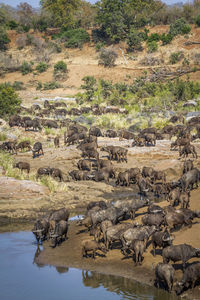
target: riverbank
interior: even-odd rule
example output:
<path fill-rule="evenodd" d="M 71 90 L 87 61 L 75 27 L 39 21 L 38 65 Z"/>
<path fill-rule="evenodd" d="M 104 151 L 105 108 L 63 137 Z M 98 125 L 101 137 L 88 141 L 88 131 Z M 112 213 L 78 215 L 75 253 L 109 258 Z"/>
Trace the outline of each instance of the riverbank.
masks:
<path fill-rule="evenodd" d="M 35 259 L 37 264 L 47 264 L 55 266 L 78 268 L 112 275 L 116 275 L 134 279 L 139 282 L 152 286 L 154 285 L 154 273 L 153 266 L 159 262 L 162 262 L 161 252 L 157 249 L 157 255 L 153 258 L 152 251 L 152 247 L 150 244 L 144 256 L 144 260 L 142 266 L 135 266 L 131 256 L 125 260 L 119 249 L 110 250 L 105 256 L 99 256 L 94 260 L 90 258 L 82 258 L 81 253 L 81 242 L 85 239 L 92 239 L 83 227 L 77 226 L 75 221 L 70 224 L 68 240 L 64 242 L 58 247 L 54 249 L 51 248 L 49 242 L 44 242 L 44 248 Z M 196 247 L 200 247 L 200 223 L 198 223 L 198 219 L 195 219 L 191 228 L 187 227 L 184 227 L 178 231 L 174 232 L 175 237 L 174 244 L 186 243 Z M 191 192 L 191 209 L 196 210 L 200 210 L 199 189 Z M 196 286 L 193 291 L 189 290 L 183 294 L 186 299 L 200 299 L 200 286 Z M 182 275 L 181 264 L 175 264 L 175 281 L 181 279 Z M 145 207 L 138 212 L 138 216 L 136 217 L 136 221 L 140 222 L 142 213 L 143 215 L 146 211 Z M 163 206 L 169 205 L 165 200 L 159 204 Z M 197 258 L 189 261 L 199 261 L 199 259 Z"/>

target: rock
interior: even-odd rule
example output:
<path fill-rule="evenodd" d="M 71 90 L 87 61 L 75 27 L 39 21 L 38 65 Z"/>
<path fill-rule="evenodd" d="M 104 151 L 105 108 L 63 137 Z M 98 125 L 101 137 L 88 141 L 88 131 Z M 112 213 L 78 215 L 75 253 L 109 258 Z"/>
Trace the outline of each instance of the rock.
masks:
<path fill-rule="evenodd" d="M 192 100 L 190 100 L 183 104 L 183 107 L 187 107 L 191 106 L 196 107 L 198 105 L 196 101 Z"/>
<path fill-rule="evenodd" d="M 6 134 L 8 139 L 13 140 L 17 140 L 17 136 L 13 134 L 9 133 Z"/>
<path fill-rule="evenodd" d="M 75 118 L 74 121 L 75 121 L 82 124 L 92 125 L 93 121 L 92 120 L 87 118 L 83 116 L 79 116 Z"/>
<path fill-rule="evenodd" d="M 0 177 L 0 200 L 1 198 L 0 207 L 0 217 L 17 218 L 21 218 L 28 219 L 36 217 L 38 213 L 43 209 L 48 206 L 49 200 L 49 195 L 50 193 L 48 188 L 37 183 L 31 181 L 25 180 L 16 180 L 18 179 L 2 176 L 4 177 Z"/>

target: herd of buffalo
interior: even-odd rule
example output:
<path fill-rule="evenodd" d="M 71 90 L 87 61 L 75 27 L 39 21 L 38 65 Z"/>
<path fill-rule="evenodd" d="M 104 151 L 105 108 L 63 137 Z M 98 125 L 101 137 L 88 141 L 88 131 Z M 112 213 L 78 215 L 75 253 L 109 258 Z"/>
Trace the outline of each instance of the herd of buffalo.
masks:
<path fill-rule="evenodd" d="M 136 265 L 141 265 L 147 248 L 152 244 L 152 256 L 162 252 L 163 262 L 158 264 L 155 268 L 156 279 L 155 284 L 159 286 L 163 286 L 171 292 L 173 287 L 175 269 L 169 262 L 181 261 L 183 269 L 183 277 L 175 286 L 176 293 L 180 294 L 189 287 L 194 287 L 196 282 L 200 277 L 200 262 L 187 263 L 192 257 L 200 257 L 200 248 L 195 248 L 187 244 L 172 245 L 175 238 L 172 232 L 179 229 L 183 226 L 192 226 L 193 220 L 200 217 L 200 212 L 190 210 L 190 191 L 197 186 L 200 180 L 200 172 L 194 165 L 194 161 L 197 157 L 197 151 L 191 142 L 200 137 L 200 117 L 194 117 L 187 122 L 182 115 L 172 117 L 169 121 L 173 123 L 179 122 L 179 125 L 167 125 L 160 130 L 153 127 L 146 128 L 138 133 L 128 130 L 115 131 L 110 129 L 104 132 L 99 128 L 93 126 L 89 130 L 84 126 L 65 118 L 66 114 L 79 116 L 83 113 L 92 111 L 96 115 L 109 112 L 126 114 L 126 111 L 110 107 L 101 108 L 97 105 L 90 107 L 75 108 L 67 111 L 66 105 L 61 102 L 54 104 L 45 101 L 43 110 L 40 105 L 33 105 L 28 112 L 35 115 L 34 119 L 19 115 L 28 109 L 22 108 L 18 115 L 12 116 L 9 121 L 9 125 L 22 127 L 26 130 L 40 130 L 44 127 L 55 128 L 67 127 L 64 137 L 64 147 L 77 144 L 76 148 L 80 150 L 82 158 L 77 162 L 77 168 L 68 173 L 74 181 L 85 180 L 103 181 L 108 184 L 113 179 L 116 186 L 125 186 L 136 185 L 141 199 L 119 200 L 108 204 L 103 201 L 89 203 L 85 217 L 77 222 L 77 226 L 85 226 L 90 235 L 94 236 L 93 240 L 89 238 L 82 241 L 81 249 L 83 257 L 91 256 L 95 258 L 98 249 L 105 254 L 115 248 L 120 249 L 121 253 L 126 257 L 132 256 Z M 154 147 L 157 140 L 176 138 L 171 144 L 171 151 L 179 149 L 179 157 L 184 158 L 182 176 L 176 181 L 167 182 L 165 172 L 156 170 L 152 167 L 128 168 L 122 172 L 117 172 L 113 162 L 122 163 L 128 163 L 128 148 L 119 146 L 104 146 L 99 149 L 97 138 L 101 136 L 131 140 L 131 147 Z M 50 213 L 36 221 L 32 230 L 38 242 L 50 239 L 52 247 L 59 245 L 62 241 L 67 239 L 69 212 L 65 207 Z M 44 154 L 42 142 L 36 142 L 32 147 L 29 140 L 18 143 L 14 141 L 6 141 L 0 145 L 1 150 L 16 153 L 25 149 L 33 152 L 33 158 Z M 36 177 L 47 175 L 61 181 L 65 181 L 64 175 L 60 169 L 47 166 L 38 169 Z M 170 204 L 163 208 L 147 199 L 148 192 L 152 192 L 157 197 L 164 197 Z M 30 163 L 19 161 L 14 166 L 22 171 L 30 172 Z M 134 221 L 138 208 L 148 207 L 141 219 L 141 225 Z M 54 141 L 55 148 L 60 147 L 60 136 L 55 136 Z M 43 119 L 44 116 L 54 117 L 63 116 L 59 120 Z M 188 155 L 192 155 L 193 160 L 188 159 Z M 195 129 L 195 136 L 191 133 Z M 156 248 L 160 248 L 159 253 Z"/>

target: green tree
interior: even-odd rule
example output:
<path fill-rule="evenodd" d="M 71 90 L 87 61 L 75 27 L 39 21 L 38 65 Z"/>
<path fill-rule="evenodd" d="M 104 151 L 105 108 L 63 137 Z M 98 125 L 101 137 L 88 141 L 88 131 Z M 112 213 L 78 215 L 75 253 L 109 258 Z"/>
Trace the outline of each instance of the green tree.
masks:
<path fill-rule="evenodd" d="M 0 51 L 4 51 L 7 50 L 7 46 L 10 42 L 10 40 L 6 31 L 4 27 L 0 27 Z"/>
<path fill-rule="evenodd" d="M 55 26 L 62 26 L 69 27 L 73 27 L 75 23 L 75 19 L 74 17 L 77 9 L 78 9 L 81 0 L 53 0 L 55 1 L 49 0 L 41 0 L 41 4 L 43 9 L 49 11 L 52 15 L 54 19 L 54 22 Z"/>
<path fill-rule="evenodd" d="M 129 32 L 131 27 L 135 27 L 137 22 L 138 17 L 143 19 L 146 15 L 149 18 L 152 11 L 156 4 L 156 0 L 102 0 L 96 3 L 97 11 L 97 23 L 99 24 L 101 33 L 111 42 L 118 42 L 126 37 L 127 33 Z"/>
<path fill-rule="evenodd" d="M 5 84 L 0 84 L 0 117 L 4 118 L 9 115 L 15 114 L 18 107 L 19 109 L 21 102 L 21 101 L 18 96 L 18 95 L 13 88 Z"/>

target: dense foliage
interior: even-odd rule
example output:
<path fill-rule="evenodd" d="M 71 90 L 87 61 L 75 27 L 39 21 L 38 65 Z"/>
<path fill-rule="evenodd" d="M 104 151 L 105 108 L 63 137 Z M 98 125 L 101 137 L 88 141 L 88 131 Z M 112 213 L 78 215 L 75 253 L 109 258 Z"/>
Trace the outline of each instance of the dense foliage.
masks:
<path fill-rule="evenodd" d="M 18 108 L 20 107 L 21 101 L 18 96 L 14 89 L 6 84 L 0 84 L 0 117 L 4 118 L 8 116 L 9 115 L 15 114 Z"/>
<path fill-rule="evenodd" d="M 10 40 L 6 31 L 4 27 L 2 25 L 0 28 L 0 51 L 4 51 L 7 50 L 7 46 L 10 42 Z"/>

